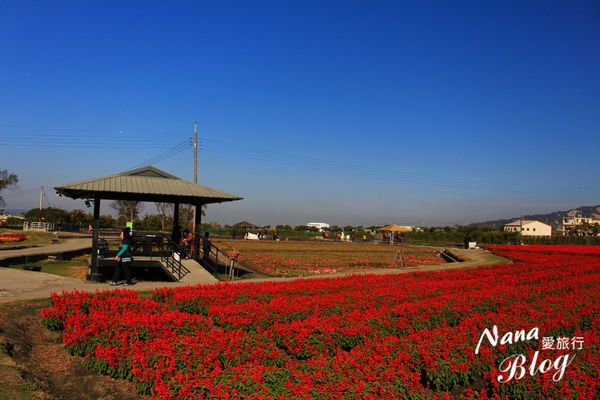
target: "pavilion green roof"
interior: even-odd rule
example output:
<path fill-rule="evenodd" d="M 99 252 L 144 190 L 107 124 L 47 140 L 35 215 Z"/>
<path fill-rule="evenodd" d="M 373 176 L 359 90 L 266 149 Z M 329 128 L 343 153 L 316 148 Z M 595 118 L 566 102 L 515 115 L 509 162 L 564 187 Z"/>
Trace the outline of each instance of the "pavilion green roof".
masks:
<path fill-rule="evenodd" d="M 113 200 L 130 200 L 190 204 L 208 204 L 239 200 L 244 198 L 229 193 L 184 180 L 153 167 L 147 166 L 113 175 L 62 185 L 54 188 L 58 194 L 75 199 L 91 199 L 95 198 Z"/>

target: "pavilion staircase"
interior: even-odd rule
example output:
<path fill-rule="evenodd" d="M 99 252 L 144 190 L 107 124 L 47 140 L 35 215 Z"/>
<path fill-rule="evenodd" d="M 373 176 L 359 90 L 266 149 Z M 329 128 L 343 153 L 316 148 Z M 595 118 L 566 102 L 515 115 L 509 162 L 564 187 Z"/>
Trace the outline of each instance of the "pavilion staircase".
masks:
<path fill-rule="evenodd" d="M 163 270 L 175 281 L 181 281 L 186 275 L 190 273 L 190 270 L 183 265 L 180 259 L 176 258 L 172 252 L 167 253 L 163 253 L 160 259 L 160 264 Z"/>

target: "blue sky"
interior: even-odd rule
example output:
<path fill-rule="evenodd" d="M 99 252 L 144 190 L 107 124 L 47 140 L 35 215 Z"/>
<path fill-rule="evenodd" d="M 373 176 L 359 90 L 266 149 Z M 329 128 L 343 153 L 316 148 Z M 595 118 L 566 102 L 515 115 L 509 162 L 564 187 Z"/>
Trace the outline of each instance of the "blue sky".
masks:
<path fill-rule="evenodd" d="M 9 208 L 29 209 L 38 205 L 39 185 L 45 185 L 51 205 L 69 209 L 84 208 L 83 202 L 56 198 L 50 187 L 128 170 L 174 147 L 174 155 L 154 165 L 187 180 L 193 180 L 193 153 L 185 144 L 193 134 L 193 121 L 198 119 L 201 141 L 199 183 L 246 197 L 242 202 L 209 206 L 207 219 L 229 224 L 244 219 L 260 224 L 327 222 L 338 224 L 448 224 L 472 222 L 600 204 L 599 172 L 600 132 L 600 4 L 596 1 L 432 2 L 314 1 L 289 2 L 263 1 L 158 2 L 100 1 L 0 1 L 0 168 L 19 174 L 21 193 L 2 192 Z"/>

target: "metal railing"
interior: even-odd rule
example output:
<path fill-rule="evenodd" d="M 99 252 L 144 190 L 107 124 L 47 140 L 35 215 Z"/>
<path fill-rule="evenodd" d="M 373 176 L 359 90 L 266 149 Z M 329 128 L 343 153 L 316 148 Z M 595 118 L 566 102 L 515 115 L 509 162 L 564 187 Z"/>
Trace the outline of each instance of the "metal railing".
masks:
<path fill-rule="evenodd" d="M 40 222 L 24 222 L 23 225 L 23 230 L 26 231 L 30 230 L 43 231 L 53 231 L 54 229 L 54 223 Z"/>
<path fill-rule="evenodd" d="M 181 261 L 175 258 L 172 253 L 167 255 L 163 254 L 161 257 L 161 263 L 163 267 L 171 276 L 174 280 L 180 281 L 184 277 L 190 272 L 181 262 Z"/>
<path fill-rule="evenodd" d="M 211 243 L 211 251 L 207 260 L 206 265 L 202 265 L 206 268 L 210 269 L 210 272 L 214 274 L 218 272 L 220 266 L 223 273 L 223 270 L 230 280 L 233 280 L 236 275 L 236 269 L 235 265 L 237 261 L 236 259 L 229 256 L 229 252 L 224 251 L 219 248 Z M 223 263 L 219 261 L 219 257 L 225 258 L 225 262 Z M 215 256 L 213 261 L 210 256 Z"/>

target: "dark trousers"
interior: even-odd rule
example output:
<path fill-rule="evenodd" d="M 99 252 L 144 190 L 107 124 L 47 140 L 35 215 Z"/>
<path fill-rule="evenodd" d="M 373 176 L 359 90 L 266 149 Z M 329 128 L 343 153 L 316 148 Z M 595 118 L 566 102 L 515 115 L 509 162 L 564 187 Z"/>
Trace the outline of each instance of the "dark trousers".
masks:
<path fill-rule="evenodd" d="M 113 275 L 113 281 L 118 282 L 120 278 L 121 274 L 121 271 L 123 271 L 126 280 L 129 284 L 131 281 L 131 274 L 130 269 L 129 267 L 131 263 L 130 262 L 126 262 L 118 261 L 118 262 Z"/>

